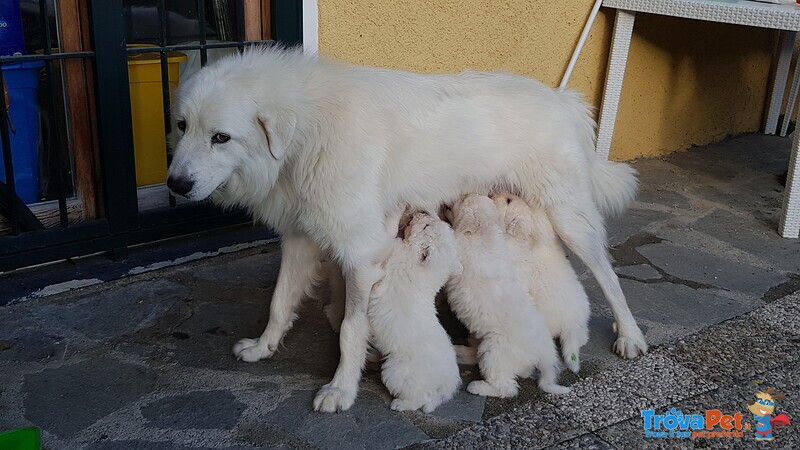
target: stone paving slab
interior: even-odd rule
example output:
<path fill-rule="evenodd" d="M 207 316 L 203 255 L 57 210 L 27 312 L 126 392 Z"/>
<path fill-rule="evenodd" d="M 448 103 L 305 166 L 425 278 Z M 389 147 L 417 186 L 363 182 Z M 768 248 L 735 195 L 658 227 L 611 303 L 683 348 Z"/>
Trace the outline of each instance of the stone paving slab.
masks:
<path fill-rule="evenodd" d="M 629 303 L 652 348 L 648 356 L 625 362 L 613 354 L 612 314 L 595 281 L 580 263 L 571 258 L 591 300 L 590 341 L 581 351 L 582 368 L 578 376 L 565 372 L 560 381 L 574 388 L 568 396 L 542 395 L 534 380 L 522 380 L 519 398 L 485 400 L 462 391 L 433 414 L 392 412 L 378 370 L 366 370 L 354 409 L 334 416 L 311 412 L 312 394 L 332 377 L 338 360 L 338 337 L 327 325 L 319 300 L 305 301 L 295 325 L 272 360 L 251 364 L 235 360 L 230 349 L 239 337 L 256 337 L 263 330 L 280 263 L 280 251 L 270 245 L 15 304 L 0 306 L 0 428 L 40 426 L 48 449 L 107 449 L 392 448 L 410 446 L 417 448 L 670 448 L 668 443 L 642 439 L 640 408 L 699 410 L 715 406 L 740 410 L 759 386 L 774 386 L 788 395 L 779 408 L 797 416 L 800 349 L 800 241 L 781 240 L 775 231 L 782 187 L 775 176 L 788 160 L 788 139 L 744 135 L 700 150 L 634 164 L 640 170 L 641 200 L 623 216 L 608 221 L 612 253 Z M 800 448 L 800 425 L 783 428 L 773 448 Z M 448 331 L 459 340 L 465 333 L 451 317 L 446 320 Z M 465 384 L 479 375 L 474 367 L 461 367 Z M 680 442 L 681 446 L 718 447 L 722 442 Z M 747 448 L 747 439 L 724 444 L 732 448 Z"/>
<path fill-rule="evenodd" d="M 712 333 L 707 330 L 680 340 L 674 345 L 667 346 L 659 351 L 708 380 L 715 382 L 735 383 L 781 365 L 800 361 L 800 335 L 785 332 L 791 331 L 800 319 L 795 315 L 782 312 L 783 320 L 773 323 L 767 319 L 775 319 L 775 310 L 784 307 L 792 311 L 797 311 L 800 296 L 794 295 L 769 305 L 768 315 L 763 315 L 760 309 L 730 320 L 714 328 Z"/>
<path fill-rule="evenodd" d="M 492 448 L 516 448 L 539 449 L 548 447 L 581 435 L 586 432 L 579 423 L 573 420 L 566 414 L 548 402 L 537 402 L 495 417 L 457 433 L 450 438 L 425 445 L 418 448 L 437 449 Z"/>
<path fill-rule="evenodd" d="M 571 393 L 563 395 L 549 395 L 547 399 L 588 430 L 595 431 L 608 425 L 626 420 L 639 415 L 639 410 L 669 404 L 679 398 L 703 392 L 717 387 L 697 376 L 691 371 L 660 355 L 651 354 L 628 361 L 624 361 L 611 369 L 573 384 Z"/>
<path fill-rule="evenodd" d="M 698 286 L 708 286 L 730 290 L 738 291 L 759 296 L 771 287 L 785 281 L 788 277 L 781 272 L 766 270 L 735 261 L 727 260 L 707 254 L 695 248 L 689 248 L 665 242 L 647 245 L 638 248 L 638 252 L 658 267 L 677 278 L 695 282 Z"/>

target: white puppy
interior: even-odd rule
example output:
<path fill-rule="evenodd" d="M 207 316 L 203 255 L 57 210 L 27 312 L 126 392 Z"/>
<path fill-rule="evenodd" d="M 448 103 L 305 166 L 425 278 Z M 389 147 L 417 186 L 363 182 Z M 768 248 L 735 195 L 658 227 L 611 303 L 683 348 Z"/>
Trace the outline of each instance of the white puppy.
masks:
<path fill-rule="evenodd" d="M 463 269 L 462 274 L 452 277 L 447 284 L 448 299 L 455 314 L 480 341 L 478 348 L 479 366 L 484 379 L 471 382 L 466 389 L 475 395 L 506 397 L 515 396 L 518 391 L 517 377 L 528 377 L 536 367 L 540 370 L 539 386 L 544 392 L 565 393 L 570 389 L 557 384 L 559 369 L 558 356 L 546 324 L 516 274 L 504 238 L 500 214 L 488 197 L 472 194 L 454 204 L 450 213 Z"/>
<path fill-rule="evenodd" d="M 460 375 L 451 341 L 437 319 L 434 298 L 451 275 L 461 272 L 455 239 L 449 225 L 424 213 L 417 213 L 405 229 L 403 238 L 397 238 L 384 264 L 385 276 L 373 286 L 368 311 L 372 340 L 377 348 L 386 358 L 382 366 L 382 381 L 395 398 L 390 407 L 398 411 L 422 409 L 427 414 L 451 398 L 461 384 Z"/>
<path fill-rule="evenodd" d="M 568 368 L 577 373 L 580 368 L 580 348 L 588 342 L 588 324 L 590 313 L 588 297 L 565 253 L 560 240 L 556 234 L 544 210 L 537 207 L 530 207 L 522 198 L 506 193 L 491 196 L 505 223 L 505 237 L 517 274 L 545 319 L 552 337 L 560 339 L 562 356 Z"/>

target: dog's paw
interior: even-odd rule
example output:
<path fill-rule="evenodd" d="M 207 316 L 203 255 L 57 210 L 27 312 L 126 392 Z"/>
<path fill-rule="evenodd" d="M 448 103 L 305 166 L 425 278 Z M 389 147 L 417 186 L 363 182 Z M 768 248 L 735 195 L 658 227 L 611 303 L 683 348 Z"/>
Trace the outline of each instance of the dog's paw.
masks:
<path fill-rule="evenodd" d="M 314 410 L 321 412 L 338 412 L 348 410 L 354 403 L 356 396 L 356 391 L 351 392 L 326 384 L 318 392 L 314 400 Z"/>
<path fill-rule="evenodd" d="M 467 391 L 473 395 L 497 397 L 503 398 L 516 396 L 518 391 L 518 387 L 513 385 L 499 387 L 482 380 L 477 380 L 470 383 L 467 387 Z"/>
<path fill-rule="evenodd" d="M 247 362 L 256 362 L 260 360 L 269 358 L 275 353 L 265 345 L 260 345 L 258 339 L 241 339 L 233 346 L 233 352 L 237 359 Z"/>
<path fill-rule="evenodd" d="M 632 336 L 620 335 L 617 339 L 614 345 L 614 351 L 621 357 L 630 359 L 647 353 L 648 349 L 647 344 L 642 334 L 638 332 L 638 335 Z"/>

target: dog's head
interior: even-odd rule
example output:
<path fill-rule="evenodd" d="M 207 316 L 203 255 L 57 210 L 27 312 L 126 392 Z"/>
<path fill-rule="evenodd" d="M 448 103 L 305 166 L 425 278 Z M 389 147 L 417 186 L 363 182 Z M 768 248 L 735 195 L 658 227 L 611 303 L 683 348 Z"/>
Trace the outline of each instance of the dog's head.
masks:
<path fill-rule="evenodd" d="M 496 228 L 500 230 L 500 216 L 492 201 L 488 196 L 475 194 L 470 194 L 457 201 L 446 212 L 448 219 L 452 224 L 455 231 L 465 234 L 477 234 L 483 231 L 490 231 Z"/>
<path fill-rule="evenodd" d="M 176 93 L 173 112 L 174 129 L 170 136 L 173 158 L 169 168 L 168 187 L 175 193 L 191 200 L 203 200 L 222 186 L 234 197 L 242 197 L 247 189 L 267 193 L 274 184 L 295 134 L 296 114 L 285 106 L 285 101 L 278 100 L 277 88 L 273 86 L 251 67 L 254 53 L 230 57 L 203 68 L 183 84 Z"/>
<path fill-rule="evenodd" d="M 439 219 L 424 213 L 415 213 L 403 230 L 403 240 L 413 249 L 420 265 L 434 269 L 447 271 L 447 275 L 461 273 L 462 269 L 458 256 L 457 244 L 452 230 L 449 225 Z"/>

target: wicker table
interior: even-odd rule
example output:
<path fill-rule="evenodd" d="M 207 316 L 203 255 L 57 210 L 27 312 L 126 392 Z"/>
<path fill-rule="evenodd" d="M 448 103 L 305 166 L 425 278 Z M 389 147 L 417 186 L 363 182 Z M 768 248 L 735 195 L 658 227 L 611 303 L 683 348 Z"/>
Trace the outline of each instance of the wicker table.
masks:
<path fill-rule="evenodd" d="M 610 150 L 636 12 L 781 30 L 780 49 L 774 85 L 764 128 L 766 134 L 775 134 L 796 35 L 800 28 L 800 6 L 770 4 L 744 0 L 603 0 L 602 5 L 617 9 L 607 75 L 598 128 L 597 151 L 607 157 Z M 779 232 L 784 238 L 800 238 L 800 159 L 798 155 L 800 140 L 800 132 L 795 132 L 783 203 L 783 213 L 780 221 Z"/>

